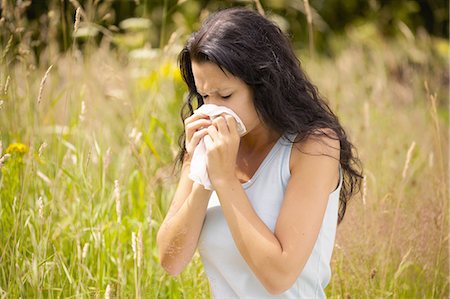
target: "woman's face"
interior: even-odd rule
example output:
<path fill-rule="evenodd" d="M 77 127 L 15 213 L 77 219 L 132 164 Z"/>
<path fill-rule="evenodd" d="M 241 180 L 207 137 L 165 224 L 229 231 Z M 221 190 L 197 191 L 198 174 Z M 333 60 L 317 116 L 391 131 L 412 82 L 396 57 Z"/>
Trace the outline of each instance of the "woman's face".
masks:
<path fill-rule="evenodd" d="M 257 114 L 253 101 L 253 94 L 249 86 L 240 79 L 232 75 L 224 69 L 224 71 L 214 63 L 208 62 L 198 62 L 192 61 L 192 69 L 197 91 L 203 98 L 204 104 L 214 104 L 220 106 L 224 106 L 234 111 L 240 118 L 243 122 L 248 132 L 252 131 L 256 127 L 262 123 Z"/>

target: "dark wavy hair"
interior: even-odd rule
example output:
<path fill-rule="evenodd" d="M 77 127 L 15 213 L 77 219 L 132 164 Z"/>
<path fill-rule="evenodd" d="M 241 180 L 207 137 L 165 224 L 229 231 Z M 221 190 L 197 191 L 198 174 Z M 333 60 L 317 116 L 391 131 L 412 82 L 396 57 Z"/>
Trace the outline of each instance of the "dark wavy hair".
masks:
<path fill-rule="evenodd" d="M 360 190 L 362 174 L 362 165 L 356 153 L 337 117 L 321 97 L 317 89 L 309 80 L 301 68 L 300 62 L 296 56 L 289 40 L 282 32 L 279 27 L 255 11 L 243 8 L 232 8 L 216 12 L 206 19 L 199 30 L 191 35 L 179 56 L 179 63 L 182 76 L 190 91 L 181 111 L 182 120 L 193 114 L 194 108 L 203 105 L 203 100 L 196 88 L 192 71 L 191 61 L 212 62 L 245 82 L 253 91 L 255 108 L 264 123 L 281 134 L 285 133 L 298 134 L 293 142 L 299 142 L 312 135 L 323 135 L 340 141 L 340 163 L 344 176 L 343 186 L 341 190 L 338 223 L 343 219 L 349 199 Z M 180 151 L 177 158 L 177 163 L 182 164 L 186 153 L 184 131 L 179 138 Z M 332 129 L 335 134 L 327 134 L 324 128 Z"/>

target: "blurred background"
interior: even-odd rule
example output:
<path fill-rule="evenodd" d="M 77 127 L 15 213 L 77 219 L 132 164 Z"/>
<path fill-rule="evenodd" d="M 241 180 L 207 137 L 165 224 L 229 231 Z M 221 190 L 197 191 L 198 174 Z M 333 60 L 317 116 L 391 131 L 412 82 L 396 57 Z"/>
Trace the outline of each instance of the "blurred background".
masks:
<path fill-rule="evenodd" d="M 329 298 L 449 298 L 449 187 L 449 129 L 449 2 L 444 0 L 345 0 L 175 1 L 164 0 L 106 1 L 51 0 L 47 1 L 2 0 L 0 6 L 0 242 L 0 298 L 58 298 L 62 297 L 127 298 L 210 298 L 208 282 L 197 254 L 183 273 L 175 278 L 169 277 L 159 265 L 155 236 L 172 198 L 176 186 L 178 173 L 174 166 L 182 124 L 179 114 L 187 90 L 178 71 L 177 56 L 189 36 L 210 12 L 233 6 L 244 6 L 257 10 L 279 25 L 290 38 L 304 69 L 337 115 L 355 146 L 365 168 L 362 192 L 351 200 L 344 221 L 339 225 L 332 263 L 332 278 L 326 291 Z"/>
<path fill-rule="evenodd" d="M 2 43 L 6 45 L 11 35 L 15 36 L 12 44 L 19 44 L 37 55 L 50 43 L 57 42 L 59 51 L 66 51 L 72 47 L 74 34 L 73 29 L 76 8 L 82 7 L 80 30 L 74 36 L 85 38 L 92 37 L 98 42 L 106 38 L 111 39 L 112 45 L 133 48 L 146 47 L 159 48 L 167 44 L 173 31 L 185 35 L 197 29 L 202 19 L 208 12 L 232 6 L 257 6 L 253 1 L 245 0 L 235 1 L 139 0 L 131 1 L 107 0 L 103 1 L 51 0 L 46 1 L 4 0 L 1 7 L 2 19 Z M 287 33 L 291 36 L 294 46 L 299 49 L 306 48 L 308 44 L 308 21 L 306 16 L 308 8 L 313 26 L 314 46 L 320 53 L 331 54 L 338 45 L 334 45 L 335 40 L 343 36 L 353 27 L 367 26 L 366 30 L 377 30 L 385 37 L 412 36 L 423 31 L 432 36 L 447 39 L 449 33 L 448 0 L 402 0 L 394 1 L 372 0 L 365 1 L 357 0 L 340 1 L 336 0 L 314 0 L 310 1 L 296 0 L 268 0 L 259 2 L 260 7 Z M 130 36 L 130 32 L 139 32 L 143 33 Z"/>

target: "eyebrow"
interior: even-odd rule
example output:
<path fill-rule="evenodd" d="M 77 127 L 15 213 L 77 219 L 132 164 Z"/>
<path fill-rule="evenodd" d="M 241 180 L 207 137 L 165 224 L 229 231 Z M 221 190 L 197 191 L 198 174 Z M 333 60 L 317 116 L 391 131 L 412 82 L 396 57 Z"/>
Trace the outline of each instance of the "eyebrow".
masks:
<path fill-rule="evenodd" d="M 224 93 L 228 93 L 227 91 L 231 92 L 230 89 L 232 88 L 228 88 L 218 89 L 212 90 L 208 93 L 202 91 L 197 88 L 197 92 L 201 94 L 210 94 L 217 93 L 215 94 L 223 92 Z"/>

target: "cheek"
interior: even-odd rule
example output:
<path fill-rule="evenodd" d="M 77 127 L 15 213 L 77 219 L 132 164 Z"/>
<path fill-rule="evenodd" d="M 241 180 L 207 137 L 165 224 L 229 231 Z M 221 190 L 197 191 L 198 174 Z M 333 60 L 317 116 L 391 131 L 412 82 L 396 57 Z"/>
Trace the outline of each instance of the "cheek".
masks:
<path fill-rule="evenodd" d="M 259 118 L 253 105 L 252 105 L 246 109 L 241 113 L 240 117 L 246 127 L 248 131 L 256 127 L 260 122 Z"/>
<path fill-rule="evenodd" d="M 249 131 L 256 127 L 259 123 L 259 119 L 254 106 L 252 96 L 250 91 L 246 91 L 238 96 L 239 101 L 234 101 L 232 104 L 234 105 L 229 105 L 231 109 L 235 111 L 246 127 L 247 131 Z"/>

